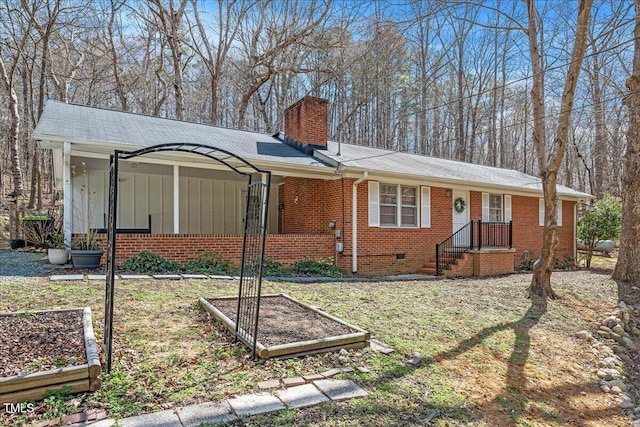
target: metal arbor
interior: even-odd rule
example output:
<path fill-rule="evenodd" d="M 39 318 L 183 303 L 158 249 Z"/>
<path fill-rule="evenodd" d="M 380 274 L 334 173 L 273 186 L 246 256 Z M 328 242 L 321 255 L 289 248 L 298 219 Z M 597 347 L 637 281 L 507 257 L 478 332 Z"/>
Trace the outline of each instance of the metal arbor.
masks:
<path fill-rule="evenodd" d="M 239 285 L 235 337 L 249 346 L 252 350 L 252 357 L 256 355 L 256 347 L 266 232 L 268 203 L 271 177 L 271 173 L 257 168 L 247 161 L 228 151 L 206 145 L 194 143 L 171 143 L 152 146 L 130 152 L 117 150 L 110 157 L 109 203 L 107 229 L 108 235 L 104 338 L 107 371 L 110 372 L 112 364 L 112 353 L 115 282 L 115 261 L 117 237 L 117 204 L 119 172 L 118 168 L 119 160 L 126 160 L 151 153 L 164 152 L 176 152 L 189 153 L 203 156 L 222 164 L 239 174 L 247 177 L 247 196 L 244 220 L 244 230 L 241 275 Z"/>

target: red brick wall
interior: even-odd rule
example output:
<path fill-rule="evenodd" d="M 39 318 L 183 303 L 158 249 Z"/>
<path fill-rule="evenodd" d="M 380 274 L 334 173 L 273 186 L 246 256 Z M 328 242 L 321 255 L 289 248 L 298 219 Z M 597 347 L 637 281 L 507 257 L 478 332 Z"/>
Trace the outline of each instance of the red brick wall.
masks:
<path fill-rule="evenodd" d="M 326 146 L 328 137 L 328 119 L 327 100 L 310 96 L 307 96 L 286 109 L 284 113 L 285 131 L 285 135 L 304 146 L 311 144 L 315 145 Z"/>
<path fill-rule="evenodd" d="M 116 251 L 116 264 L 120 264 L 126 259 L 143 251 L 149 251 L 159 255 L 171 261 L 184 262 L 196 259 L 206 251 L 214 251 L 221 255 L 223 259 L 230 261 L 232 266 L 237 267 L 241 264 L 243 236 L 239 235 L 182 235 L 164 234 L 160 235 L 152 234 L 119 234 L 117 238 Z M 300 260 L 306 255 L 316 258 L 327 258 L 335 255 L 334 236 L 330 234 L 297 234 L 293 235 L 268 235 L 266 241 L 265 256 L 289 266 Z M 102 242 L 101 249 L 106 249 L 107 235 L 101 235 Z M 102 261 L 106 262 L 106 254 Z"/>
<path fill-rule="evenodd" d="M 303 233 L 308 234 L 323 233 L 334 233 L 329 227 L 330 221 L 335 221 L 339 227 L 342 216 L 342 180 L 329 181 L 304 178 L 286 177 L 281 189 L 283 210 L 282 214 L 284 218 L 283 225 L 283 232 L 287 234 Z"/>
<path fill-rule="evenodd" d="M 513 236 L 513 246 L 516 250 L 515 262 L 518 266 L 525 250 L 529 252 L 530 256 L 536 258 L 540 256 L 541 252 L 543 237 L 543 227 L 539 225 L 539 197 L 528 197 L 513 195 L 512 200 Z M 562 221 L 563 225 L 558 227 L 559 239 L 559 244 L 556 256 L 559 260 L 563 261 L 565 256 L 573 256 L 574 222 L 574 216 L 573 214 L 575 202 L 567 201 L 562 201 Z"/>
<path fill-rule="evenodd" d="M 504 251 L 493 251 L 489 252 L 477 251 L 472 252 L 473 260 L 473 274 L 480 277 L 501 275 L 513 273 L 514 269 L 514 254 L 515 250 L 508 250 Z"/>
<path fill-rule="evenodd" d="M 452 204 L 451 197 L 445 197 L 446 188 L 431 187 L 431 228 L 400 228 L 368 227 L 368 181 L 364 181 L 357 186 L 358 201 L 358 273 L 362 275 L 379 275 L 409 273 L 414 273 L 435 255 L 435 244 L 440 242 L 452 234 Z M 345 199 L 345 224 L 343 232 L 344 252 L 337 257 L 337 262 L 339 266 L 350 272 L 352 268 L 352 218 L 351 214 L 353 179 L 344 179 Z M 404 259 L 398 259 L 397 254 L 404 254 Z"/>

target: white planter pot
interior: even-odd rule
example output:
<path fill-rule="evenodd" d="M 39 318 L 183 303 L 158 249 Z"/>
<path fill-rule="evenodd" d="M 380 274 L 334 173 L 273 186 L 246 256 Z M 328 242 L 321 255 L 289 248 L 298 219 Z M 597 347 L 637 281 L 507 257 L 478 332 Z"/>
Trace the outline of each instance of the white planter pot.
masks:
<path fill-rule="evenodd" d="M 60 265 L 66 264 L 69 260 L 69 249 L 53 249 L 49 248 L 48 250 L 48 254 L 49 264 Z"/>

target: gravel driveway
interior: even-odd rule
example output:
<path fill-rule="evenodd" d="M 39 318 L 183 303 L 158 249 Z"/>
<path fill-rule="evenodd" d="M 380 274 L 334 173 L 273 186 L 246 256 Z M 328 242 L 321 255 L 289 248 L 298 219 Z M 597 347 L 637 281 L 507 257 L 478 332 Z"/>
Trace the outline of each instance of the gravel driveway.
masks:
<path fill-rule="evenodd" d="M 43 253 L 22 252 L 6 249 L 0 249 L 0 276 L 40 276 L 43 272 L 47 270 L 46 265 L 37 261 L 47 255 Z"/>

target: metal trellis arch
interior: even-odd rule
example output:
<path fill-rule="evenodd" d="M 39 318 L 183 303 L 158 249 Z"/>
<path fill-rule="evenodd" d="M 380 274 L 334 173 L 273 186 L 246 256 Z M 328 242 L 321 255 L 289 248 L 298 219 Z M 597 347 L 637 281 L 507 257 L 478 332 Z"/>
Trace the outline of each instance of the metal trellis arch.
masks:
<path fill-rule="evenodd" d="M 223 165 L 237 173 L 247 177 L 247 195 L 245 215 L 241 274 L 239 285 L 235 336 L 250 347 L 255 358 L 257 337 L 267 219 L 268 204 L 271 176 L 270 172 L 259 169 L 244 159 L 228 151 L 207 145 L 195 143 L 167 143 L 148 147 L 130 152 L 117 150 L 110 157 L 110 170 L 108 220 L 107 228 L 108 236 L 105 308 L 104 343 L 107 371 L 111 371 L 113 347 L 113 327 L 115 280 L 115 261 L 117 237 L 116 222 L 117 224 L 118 168 L 119 160 L 126 160 L 151 153 L 164 152 L 177 152 L 194 154 L 206 157 Z"/>

